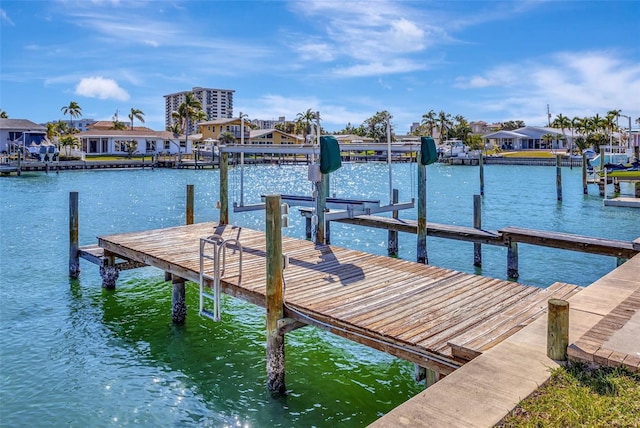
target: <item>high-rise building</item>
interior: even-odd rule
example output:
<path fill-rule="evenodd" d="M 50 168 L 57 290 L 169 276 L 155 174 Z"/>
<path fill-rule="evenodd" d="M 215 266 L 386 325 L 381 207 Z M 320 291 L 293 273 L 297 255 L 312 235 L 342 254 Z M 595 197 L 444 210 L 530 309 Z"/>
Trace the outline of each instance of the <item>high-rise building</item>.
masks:
<path fill-rule="evenodd" d="M 165 100 L 165 126 L 169 127 L 178 120 L 172 117 L 172 112 L 176 111 L 181 103 L 185 101 L 186 94 L 192 92 L 196 98 L 201 102 L 203 111 L 207 114 L 209 120 L 231 118 L 233 117 L 233 94 L 236 90 L 195 87 L 190 91 L 185 91 L 167 95 L 164 96 Z M 197 132 L 197 127 L 195 123 L 189 123 L 189 134 L 193 134 Z"/>

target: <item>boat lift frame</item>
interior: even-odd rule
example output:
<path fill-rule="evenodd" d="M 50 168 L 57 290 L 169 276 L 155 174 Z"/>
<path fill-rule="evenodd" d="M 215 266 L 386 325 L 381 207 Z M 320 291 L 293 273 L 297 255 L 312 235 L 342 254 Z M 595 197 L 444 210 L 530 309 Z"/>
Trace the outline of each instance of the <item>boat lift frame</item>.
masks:
<path fill-rule="evenodd" d="M 320 116 L 318 111 L 316 115 L 317 122 L 315 128 L 312 125 L 310 139 L 314 143 L 298 145 L 245 145 L 243 140 L 240 145 L 220 146 L 220 153 L 241 153 L 241 180 L 241 192 L 244 192 L 243 179 L 244 153 L 258 154 L 262 153 L 283 154 L 303 154 L 311 156 L 309 179 L 312 183 L 312 196 L 286 195 L 281 195 L 281 201 L 292 206 L 304 206 L 313 207 L 314 231 L 317 227 L 319 219 L 325 224 L 328 221 L 402 210 L 415 208 L 415 201 L 412 197 L 411 202 L 393 203 L 392 167 L 391 156 L 393 152 L 400 153 L 420 152 L 419 144 L 392 144 L 390 136 L 390 118 L 387 116 L 387 143 L 385 147 L 378 143 L 360 144 L 344 144 L 340 146 L 341 151 L 381 151 L 386 147 L 389 170 L 389 205 L 380 205 L 380 200 L 372 200 L 341 198 L 319 197 L 320 192 L 324 192 L 321 175 L 317 170 L 317 178 L 312 173 L 311 168 L 320 166 L 316 163 L 316 156 L 320 149 L 320 132 L 313 132 L 320 129 Z M 265 209 L 264 195 L 260 196 L 263 203 L 244 205 L 244 195 L 240 196 L 240 204 L 233 202 L 233 212 L 245 212 Z M 327 208 L 336 210 L 327 212 Z"/>

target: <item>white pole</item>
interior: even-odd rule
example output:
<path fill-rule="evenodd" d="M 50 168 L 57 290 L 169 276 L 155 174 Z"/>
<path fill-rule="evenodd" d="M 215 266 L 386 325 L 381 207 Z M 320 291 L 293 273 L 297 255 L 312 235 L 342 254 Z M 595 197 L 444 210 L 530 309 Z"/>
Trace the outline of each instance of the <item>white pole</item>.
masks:
<path fill-rule="evenodd" d="M 241 167 L 240 182 L 240 206 L 244 206 L 244 190 L 243 192 L 244 186 L 244 154 L 243 150 L 240 154 Z M 240 112 L 241 123 L 241 127 L 240 131 L 241 135 L 241 145 L 244 146 L 244 116 L 242 112 Z"/>
<path fill-rule="evenodd" d="M 316 120 L 317 134 L 316 139 L 317 137 L 317 143 L 319 146 L 320 142 L 321 131 L 320 124 L 320 115 L 319 111 L 316 111 Z"/>
<path fill-rule="evenodd" d="M 387 154 L 388 172 L 389 180 L 388 178 L 389 186 L 389 205 L 393 204 L 393 193 L 392 174 L 392 170 L 391 147 L 391 133 L 390 120 L 390 116 L 391 115 L 387 114 Z"/>

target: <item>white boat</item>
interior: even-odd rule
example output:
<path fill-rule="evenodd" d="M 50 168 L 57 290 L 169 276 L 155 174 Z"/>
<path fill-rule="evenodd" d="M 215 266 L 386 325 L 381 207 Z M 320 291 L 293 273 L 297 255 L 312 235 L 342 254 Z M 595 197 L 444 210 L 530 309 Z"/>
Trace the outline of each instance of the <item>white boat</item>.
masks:
<path fill-rule="evenodd" d="M 443 157 L 463 157 L 467 156 L 469 151 L 469 147 L 464 144 L 462 140 L 456 139 L 446 140 L 442 146 L 437 150 L 441 153 Z"/>

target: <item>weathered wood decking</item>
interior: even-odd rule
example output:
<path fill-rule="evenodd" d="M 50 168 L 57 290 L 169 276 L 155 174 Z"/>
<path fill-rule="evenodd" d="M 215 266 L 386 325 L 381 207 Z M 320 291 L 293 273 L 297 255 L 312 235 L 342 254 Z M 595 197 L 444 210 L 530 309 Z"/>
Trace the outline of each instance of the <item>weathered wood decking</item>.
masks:
<path fill-rule="evenodd" d="M 289 266 L 284 270 L 285 292 L 285 317 L 322 328 L 349 339 L 413 362 L 446 375 L 546 312 L 548 298 L 567 298 L 580 288 L 575 285 L 556 283 L 547 289 L 526 286 L 513 282 L 482 277 L 426 265 L 330 246 L 316 246 L 308 241 L 283 237 L 283 253 L 289 256 Z M 98 243 L 105 254 L 155 267 L 190 281 L 199 281 L 199 238 L 215 234 L 239 240 L 243 247 L 242 278 L 237 277 L 236 251 L 228 251 L 226 276 L 222 279 L 222 292 L 265 307 L 266 245 L 264 232 L 214 223 L 201 223 L 193 225 L 98 237 Z M 80 249 L 81 257 L 96 257 L 96 252 Z"/>

